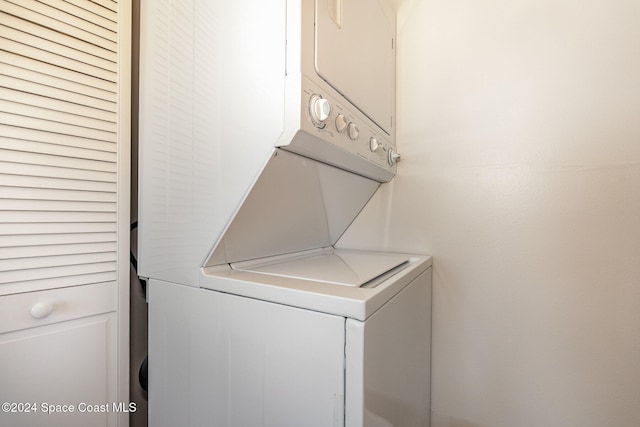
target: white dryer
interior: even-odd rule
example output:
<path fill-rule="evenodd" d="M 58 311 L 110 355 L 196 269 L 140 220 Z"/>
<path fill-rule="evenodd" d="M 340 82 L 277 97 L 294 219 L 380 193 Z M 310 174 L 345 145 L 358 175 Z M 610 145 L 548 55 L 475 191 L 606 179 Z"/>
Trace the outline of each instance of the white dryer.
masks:
<path fill-rule="evenodd" d="M 335 249 L 338 240 L 382 183 L 390 181 L 396 173 L 395 120 L 395 13 L 387 0 L 196 0 L 181 2 L 141 0 L 141 73 L 139 274 L 149 280 L 149 420 L 152 427 L 172 426 L 425 426 L 429 425 L 431 258 L 424 256 Z"/>
<path fill-rule="evenodd" d="M 198 271 L 277 147 L 365 176 L 377 182 L 388 182 L 395 174 L 395 13 L 389 0 L 206 0 L 172 1 L 141 0 L 139 223 L 139 275 L 198 287 Z"/>

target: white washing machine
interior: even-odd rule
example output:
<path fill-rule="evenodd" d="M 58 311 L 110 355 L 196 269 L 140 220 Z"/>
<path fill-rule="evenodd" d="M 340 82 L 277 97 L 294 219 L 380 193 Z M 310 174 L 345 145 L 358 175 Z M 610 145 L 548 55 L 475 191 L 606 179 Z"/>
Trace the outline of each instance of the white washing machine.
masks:
<path fill-rule="evenodd" d="M 149 282 L 149 419 L 151 427 L 172 426 L 429 426 L 431 257 L 336 249 L 336 243 L 382 183 L 390 181 L 396 173 L 395 120 L 395 13 L 387 0 L 284 0 L 254 1 L 192 0 L 188 2 L 141 0 L 141 73 L 139 274 Z"/>
<path fill-rule="evenodd" d="M 155 325 L 150 340 L 151 426 L 258 426 L 289 427 L 338 426 L 397 427 L 428 426 L 430 413 L 430 323 L 431 283 L 430 260 L 424 257 L 383 255 L 326 250 L 302 255 L 298 258 L 267 263 L 252 270 L 203 271 L 205 289 L 178 286 L 160 281 L 151 281 L 151 320 Z M 389 278 L 380 280 L 375 287 L 361 287 L 349 280 L 359 275 L 364 280 L 399 262 L 403 266 Z M 340 265 L 328 275 L 325 268 Z M 314 278 L 303 278 L 308 271 Z"/>

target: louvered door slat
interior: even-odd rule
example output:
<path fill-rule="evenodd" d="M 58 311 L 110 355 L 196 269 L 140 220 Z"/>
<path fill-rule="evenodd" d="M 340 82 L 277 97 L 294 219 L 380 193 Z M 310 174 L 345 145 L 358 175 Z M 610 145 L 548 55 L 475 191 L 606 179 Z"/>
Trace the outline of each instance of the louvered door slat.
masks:
<path fill-rule="evenodd" d="M 116 242 L 116 234 L 113 232 L 95 232 L 93 233 L 48 234 L 36 235 L 0 235 L 0 248 L 24 247 L 33 246 L 63 245 L 67 245 L 83 243 L 91 244 L 95 243 Z"/>
<path fill-rule="evenodd" d="M 28 22 L 8 14 L 4 13 L 0 13 L 0 21 L 6 29 L 3 32 L 3 36 L 18 42 L 40 48 L 47 51 L 59 53 L 63 56 L 70 56 L 82 61 L 82 58 L 88 58 L 91 63 L 96 59 L 113 64 L 117 63 L 117 53 L 111 50 L 105 49 L 77 38 L 49 29 L 43 27 L 34 23 Z"/>
<path fill-rule="evenodd" d="M 20 31 L 8 26 L 3 22 L 0 26 L 0 31 L 5 39 L 14 42 L 13 44 L 3 43 L 1 47 L 13 52 L 19 53 L 40 52 L 36 58 L 51 58 L 52 54 L 60 57 L 62 61 L 76 61 L 77 63 L 90 64 L 94 67 L 106 70 L 112 73 L 116 73 L 116 61 L 105 59 L 99 55 L 105 51 L 86 43 L 77 43 L 73 48 L 59 43 L 65 40 L 59 40 L 64 37 L 54 32 L 49 33 L 42 31 L 40 27 L 33 25 L 35 31 L 40 29 L 38 36 Z M 90 52 L 87 53 L 79 49 L 77 45 L 81 47 L 90 48 Z M 113 52 L 109 52 L 111 57 L 117 54 Z M 32 48 L 37 50 L 27 50 L 26 47 Z"/>
<path fill-rule="evenodd" d="M 43 106 L 36 106 L 32 104 L 26 104 L 0 99 L 0 111 L 17 115 L 32 117 L 54 122 L 73 125 L 78 127 L 98 130 L 115 133 L 117 130 L 117 125 L 115 122 L 95 119 L 81 115 L 83 108 L 77 107 L 77 113 L 71 113 L 59 111 L 47 108 L 47 104 L 49 104 L 49 100 L 43 99 Z M 23 102 L 29 102 L 29 96 L 22 97 Z M 68 103 L 68 110 L 73 110 L 75 106 Z"/>
<path fill-rule="evenodd" d="M 93 13 L 93 12 L 77 5 L 67 0 L 37 0 L 41 3 L 46 4 L 63 12 L 71 16 L 72 17 L 80 19 L 88 23 L 89 25 L 101 27 L 109 31 L 115 35 L 117 28 L 117 22 L 114 20 L 107 19 L 100 14 Z"/>
<path fill-rule="evenodd" d="M 18 127 L 10 123 L 6 124 L 0 123 L 0 137 L 22 140 L 26 140 L 45 143 L 54 144 L 62 146 L 91 149 L 99 151 L 110 152 L 116 153 L 116 144 L 112 141 L 103 141 L 74 136 L 51 132 L 46 129 L 42 130 L 33 129 Z"/>
<path fill-rule="evenodd" d="M 11 66 L 4 66 L 2 72 L 7 72 L 0 76 L 0 87 L 11 88 L 22 93 L 28 93 L 42 97 L 66 102 L 80 106 L 86 106 L 105 111 L 115 113 L 117 107 L 115 102 L 109 99 L 105 100 L 100 98 L 110 98 L 112 94 L 108 92 L 100 90 L 93 90 L 87 87 L 81 88 L 73 88 L 77 90 L 87 89 L 84 93 L 72 91 L 65 87 L 67 82 L 44 75 L 30 72 L 26 72 L 22 69 Z M 58 87 L 49 86 L 52 84 Z"/>
<path fill-rule="evenodd" d="M 31 46 L 8 39 L 2 39 L 0 45 L 0 49 L 34 59 L 63 68 L 75 70 L 75 71 L 112 82 L 116 82 L 116 73 L 113 71 L 69 58 Z"/>
<path fill-rule="evenodd" d="M 117 22 L 117 15 L 116 11 L 107 8 L 91 1 L 83 0 L 64 0 L 78 7 L 86 10 L 96 15 L 98 15 L 110 21 Z"/>
<path fill-rule="evenodd" d="M 80 254 L 112 252 L 116 252 L 117 248 L 115 242 L 101 242 L 99 243 L 91 243 L 87 244 L 83 243 L 67 244 L 58 244 L 12 247 L 0 247 L 0 259 L 6 260 L 10 259 L 34 257 L 55 256 L 59 255 Z"/>
<path fill-rule="evenodd" d="M 44 165 L 27 165 L 0 161 L 0 171 L 6 174 L 18 175 L 22 176 L 47 177 L 67 179 L 74 179 L 92 181 L 116 183 L 116 173 L 104 172 L 89 170 L 83 170 L 73 169 Z"/>
<path fill-rule="evenodd" d="M 47 288 L 54 288 L 78 286 L 90 284 L 96 284 L 103 283 L 115 286 L 116 275 L 112 272 L 104 272 L 106 273 L 85 274 L 81 275 L 61 277 L 40 279 L 3 284 L 0 288 L 8 294 L 25 292 Z"/>
<path fill-rule="evenodd" d="M 93 119 L 101 122 L 113 124 L 112 129 L 117 122 L 117 117 L 116 113 L 73 103 L 66 101 L 35 95 L 37 94 L 10 89 L 0 87 L 0 100 L 8 101 L 23 105 L 37 105 L 42 109 L 60 113 L 64 113 L 85 118 Z M 96 128 L 104 127 L 104 125 L 100 125 Z"/>
<path fill-rule="evenodd" d="M 116 153 L 101 151 L 52 144 L 8 138 L 0 136 L 0 149 L 28 152 L 33 153 L 54 155 L 67 157 L 71 158 L 93 160 L 116 163 Z"/>
<path fill-rule="evenodd" d="M 107 273 L 114 272 L 116 267 L 115 262 L 105 262 L 103 263 L 84 264 L 70 265 L 66 265 L 59 267 L 37 268 L 17 271 L 13 270 L 3 272 L 0 276 L 0 284 L 6 283 L 37 280 L 42 279 L 64 278 L 69 276 L 99 273 Z M 112 280 L 116 278 L 114 276 Z"/>
<path fill-rule="evenodd" d="M 109 271 L 101 273 L 80 274 L 71 276 L 53 277 L 48 277 L 31 280 L 24 280 L 17 282 L 8 282 L 1 285 L 0 288 L 8 294 L 25 292 L 48 288 L 55 288 L 77 286 L 101 283 L 107 283 L 115 285 L 116 276 L 115 272 Z"/>
<path fill-rule="evenodd" d="M 116 136 L 115 132 L 111 132 L 77 126 L 70 124 L 48 120 L 44 120 L 36 117 L 31 117 L 27 115 L 18 115 L 0 111 L 0 124 L 11 125 L 24 128 L 73 136 L 116 143 Z"/>
<path fill-rule="evenodd" d="M 0 158 L 7 162 L 22 163 L 32 165 L 46 165 L 83 170 L 110 172 L 116 172 L 116 164 L 112 162 L 104 162 L 60 156 L 53 156 L 45 154 L 32 153 L 8 150 L 0 150 Z"/>
<path fill-rule="evenodd" d="M 117 51 L 117 33 L 89 23 L 59 10 L 44 4 L 36 0 L 0 0 L 0 10 L 25 20 L 54 30 L 88 42 L 112 51 Z"/>
<path fill-rule="evenodd" d="M 0 269 L 6 271 L 38 269 L 55 267 L 74 266 L 86 264 L 106 263 L 115 261 L 115 252 L 100 252 L 98 253 L 72 254 L 49 256 L 33 256 L 22 258 L 4 259 L 0 259 Z"/>
<path fill-rule="evenodd" d="M 0 198 L 12 199 L 39 200 L 81 201 L 104 202 L 116 202 L 115 194 L 111 193 L 103 192 L 75 191 L 70 190 L 48 189 L 20 188 L 14 187 L 0 187 Z"/>
<path fill-rule="evenodd" d="M 117 183 L 94 181 L 88 181 L 77 179 L 63 179 L 25 175 L 12 175 L 4 173 L 0 173 L 0 186 L 7 187 L 35 188 L 82 191 L 91 191 L 109 193 L 113 193 Z M 7 207 L 11 200 L 4 200 L 2 204 L 2 210 L 12 209 L 16 209 Z M 40 200 L 34 200 L 30 202 L 40 202 Z"/>
<path fill-rule="evenodd" d="M 25 92 L 37 92 L 36 88 L 40 85 L 50 92 L 46 92 L 46 96 L 110 111 L 114 111 L 117 96 L 116 89 L 116 83 L 71 70 L 5 51 L 0 57 L 2 65 L 0 69 L 0 76 L 6 76 L 25 81 L 26 84 L 36 83 L 26 86 Z M 88 103 L 79 102 L 78 100 L 69 96 L 80 95 L 89 99 Z M 19 83 L 13 80 L 6 80 L 13 83 L 1 83 L 5 87 L 13 87 Z M 93 100 L 99 100 L 108 102 L 96 106 Z M 55 96 L 62 92 L 63 96 Z"/>
<path fill-rule="evenodd" d="M 114 12 L 117 12 L 117 2 L 116 2 L 112 0 L 89 0 L 93 3 L 94 3 Z"/>
<path fill-rule="evenodd" d="M 105 222 L 116 221 L 115 212 L 95 212 L 51 211 L 36 211 L 14 210 L 8 211 L 0 210 L 0 222 L 7 223 L 21 223 L 25 222 L 52 223 L 68 223 L 81 221 L 90 223 L 93 222 Z"/>
<path fill-rule="evenodd" d="M 13 235 L 39 235 L 51 233 L 53 234 L 78 233 L 96 233 L 115 232 L 116 228 L 114 223 L 61 223 L 53 224 L 45 223 L 41 224 L 25 223 L 13 223 L 9 224 L 0 224 L 0 235 L 10 236 Z"/>
<path fill-rule="evenodd" d="M 88 213 L 95 212 L 116 212 L 116 203 L 108 202 L 69 201 L 41 200 L 7 199 L 3 199 L 1 208 L 5 211 L 47 211 L 45 212 L 54 211 L 67 213 L 71 212 Z"/>

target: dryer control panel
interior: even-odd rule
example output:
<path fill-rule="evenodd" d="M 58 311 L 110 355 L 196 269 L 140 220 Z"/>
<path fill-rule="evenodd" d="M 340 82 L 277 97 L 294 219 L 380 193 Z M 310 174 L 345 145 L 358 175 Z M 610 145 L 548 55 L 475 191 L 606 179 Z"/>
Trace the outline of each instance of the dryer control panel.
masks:
<path fill-rule="evenodd" d="M 390 142 L 379 132 L 374 131 L 367 127 L 368 132 L 364 133 L 364 138 L 361 134 L 361 130 L 362 124 L 358 125 L 358 118 L 337 104 L 335 110 L 332 105 L 331 101 L 317 93 L 312 93 L 309 98 L 309 104 L 308 108 L 311 121 L 318 130 L 324 130 L 329 133 L 330 138 L 334 132 L 345 136 L 342 141 L 338 138 L 331 142 L 338 143 L 342 142 L 349 143 L 353 143 L 356 150 L 356 154 L 369 158 L 375 163 L 382 165 L 385 159 L 389 166 L 393 166 L 400 156 L 394 149 Z"/>
<path fill-rule="evenodd" d="M 285 149 L 340 167 L 381 182 L 388 182 L 395 174 L 397 161 L 399 156 L 390 136 L 363 113 L 347 102 L 341 95 L 336 93 L 328 86 L 323 88 L 304 77 L 301 100 L 301 120 L 300 127 L 304 134 L 299 133 Z"/>

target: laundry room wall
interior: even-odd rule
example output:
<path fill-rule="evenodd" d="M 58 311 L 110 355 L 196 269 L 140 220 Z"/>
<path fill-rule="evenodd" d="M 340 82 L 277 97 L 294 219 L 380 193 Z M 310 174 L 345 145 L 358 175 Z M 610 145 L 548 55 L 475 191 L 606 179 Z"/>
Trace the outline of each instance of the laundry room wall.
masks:
<path fill-rule="evenodd" d="M 398 0 L 397 144 L 402 156 L 397 177 L 379 191 L 340 242 L 340 246 L 433 254 L 434 258 L 432 397 L 432 426 L 437 427 L 560 426 L 565 427 L 640 426 L 640 3 L 635 0 Z"/>

